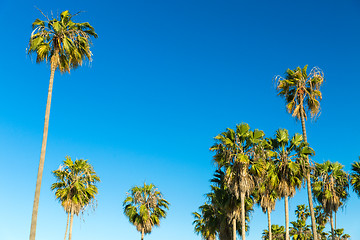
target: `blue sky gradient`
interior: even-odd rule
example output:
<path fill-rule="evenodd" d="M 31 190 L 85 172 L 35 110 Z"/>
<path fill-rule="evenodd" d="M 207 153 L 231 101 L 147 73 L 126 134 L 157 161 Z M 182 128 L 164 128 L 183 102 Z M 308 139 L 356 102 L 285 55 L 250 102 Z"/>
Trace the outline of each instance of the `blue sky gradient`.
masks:
<path fill-rule="evenodd" d="M 229 127 L 234 128 L 237 123 L 247 122 L 252 129 L 262 129 L 270 138 L 278 128 L 287 128 L 291 135 L 302 130 L 299 123 L 286 113 L 283 99 L 277 96 L 273 79 L 278 74 L 283 75 L 286 69 L 308 64 L 310 69 L 316 65 L 324 71 L 326 80 L 322 89 L 321 114 L 317 121 L 307 121 L 308 141 L 317 153 L 313 160 L 320 163 L 328 160 L 341 162 L 347 171 L 360 154 L 359 98 L 360 36 L 360 3 L 354 0 L 340 1 L 186 1 L 143 0 L 125 1 L 20 1 L 1 0 L 0 5 L 0 16 L 2 56 L 0 60 L 0 183 L 2 195 L 0 199 L 0 240 L 28 239 L 31 215 L 40 150 L 50 69 L 47 64 L 35 64 L 35 57 L 26 54 L 32 23 L 36 18 L 44 19 L 35 6 L 49 15 L 68 10 L 72 13 L 85 11 L 73 19 L 79 22 L 89 21 L 100 37 L 93 42 L 93 62 L 73 71 L 69 74 L 55 74 L 48 140 L 38 219 L 37 240 L 62 239 L 66 224 L 66 215 L 49 188 L 54 181 L 51 171 L 57 169 L 66 156 L 88 159 L 100 177 L 97 211 L 84 215 L 84 220 L 74 220 L 73 239 L 139 239 L 140 235 L 123 214 L 122 203 L 130 187 L 146 182 L 155 184 L 171 204 L 167 218 L 145 240 L 166 240 L 201 239 L 193 231 L 191 213 L 205 202 L 204 194 L 210 191 L 209 181 L 215 169 L 209 148 L 214 142 L 213 137 Z M 359 220 L 359 198 L 350 190 L 351 195 L 344 210 L 338 213 L 338 226 L 355 239 L 360 239 Z M 259 207 L 255 207 L 247 240 L 259 240 L 263 229 L 267 229 L 267 219 Z M 296 205 L 307 203 L 306 192 L 303 188 L 290 202 L 290 221 L 294 220 Z M 272 224 L 284 225 L 283 201 L 279 201 L 272 216 Z"/>

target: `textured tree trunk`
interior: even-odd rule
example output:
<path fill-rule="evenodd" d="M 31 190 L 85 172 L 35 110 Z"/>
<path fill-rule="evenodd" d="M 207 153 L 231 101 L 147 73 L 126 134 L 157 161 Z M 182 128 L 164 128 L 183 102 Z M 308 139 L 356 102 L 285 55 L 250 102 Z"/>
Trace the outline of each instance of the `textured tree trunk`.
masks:
<path fill-rule="evenodd" d="M 269 207 L 267 207 L 268 224 L 269 239 L 270 240 L 272 240 L 272 236 L 271 221 L 271 215 L 270 215 L 271 213 Z"/>
<path fill-rule="evenodd" d="M 72 232 L 73 220 L 74 214 L 72 210 L 71 213 L 70 224 L 69 235 L 69 239 L 67 240 L 71 240 L 72 236 Z"/>
<path fill-rule="evenodd" d="M 66 240 L 66 238 L 68 229 L 70 214 L 70 212 L 68 212 L 67 219 L 66 229 L 65 234 L 64 240 Z"/>
<path fill-rule="evenodd" d="M 318 240 L 317 229 L 316 225 L 315 214 L 314 210 L 313 203 L 311 188 L 311 180 L 310 173 L 309 171 L 306 175 L 307 188 L 307 192 L 309 205 L 311 219 L 312 231 L 314 240 Z M 305 142 L 307 142 L 307 137 L 305 125 L 305 118 L 303 113 L 302 110 L 300 115 L 301 117 L 301 121 L 303 136 Z M 309 164 L 310 166 L 310 163 L 309 158 L 307 158 Z"/>
<path fill-rule="evenodd" d="M 39 202 L 41 185 L 44 166 L 46 147 L 47 142 L 48 130 L 50 112 L 52 93 L 53 84 L 54 76 L 57 65 L 55 61 L 54 55 L 51 60 L 51 71 L 49 85 L 47 101 L 45 115 L 44 128 L 43 133 L 43 137 L 41 151 L 39 164 L 37 177 L 35 193 L 33 207 L 31 223 L 30 236 L 29 240 L 35 240 L 38 210 Z"/>
<path fill-rule="evenodd" d="M 245 240 L 246 236 L 245 238 L 246 231 L 245 216 L 245 193 L 243 192 L 242 191 L 240 195 L 241 201 L 241 230 L 242 240 Z"/>
<path fill-rule="evenodd" d="M 337 220 L 336 215 L 337 212 L 335 210 L 334 215 L 334 221 L 335 225 L 334 223 L 335 227 L 335 231 L 337 228 L 337 223 L 336 225 L 337 221 L 336 218 Z"/>
<path fill-rule="evenodd" d="M 144 229 L 142 229 L 141 234 L 141 240 L 144 240 Z"/>
<path fill-rule="evenodd" d="M 285 207 L 285 229 L 286 227 L 285 232 L 285 240 L 290 240 L 289 231 L 289 216 L 288 201 L 288 196 L 286 196 L 284 197 Z"/>
<path fill-rule="evenodd" d="M 333 215 L 331 211 L 330 215 L 330 219 L 331 227 L 332 240 L 335 240 L 334 229 L 333 219 Z"/>
<path fill-rule="evenodd" d="M 233 239 L 234 240 L 236 240 L 236 219 L 235 216 L 232 222 L 233 227 L 232 225 L 233 228 L 233 237 L 232 235 Z"/>

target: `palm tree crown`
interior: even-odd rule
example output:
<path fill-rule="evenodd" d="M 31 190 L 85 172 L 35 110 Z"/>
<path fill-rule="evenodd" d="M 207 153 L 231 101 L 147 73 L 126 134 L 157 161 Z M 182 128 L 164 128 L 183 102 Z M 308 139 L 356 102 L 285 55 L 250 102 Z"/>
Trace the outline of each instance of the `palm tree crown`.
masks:
<path fill-rule="evenodd" d="M 338 209 L 348 197 L 349 180 L 348 175 L 343 169 L 343 165 L 337 162 L 333 163 L 327 161 L 322 164 L 316 164 L 315 175 L 313 186 L 313 191 L 317 201 L 322 204 L 323 208 L 326 213 L 329 213 L 333 211 L 337 211 Z"/>
<path fill-rule="evenodd" d="M 92 54 L 90 50 L 91 36 L 97 38 L 97 34 L 95 33 L 94 29 L 88 22 L 80 23 L 76 23 L 72 21 L 72 17 L 76 15 L 71 15 L 69 11 L 65 11 L 60 14 L 60 20 L 54 18 L 51 21 L 48 17 L 46 22 L 36 18 L 32 25 L 33 29 L 29 43 L 29 54 L 35 53 L 37 57 L 36 60 L 38 63 L 44 61 L 51 61 L 52 64 L 62 72 L 70 72 L 70 69 L 75 68 L 82 65 L 83 61 L 87 58 L 90 62 Z"/>
<path fill-rule="evenodd" d="M 64 239 L 66 239 L 66 235 L 68 228 L 69 217 L 70 219 L 69 240 L 71 240 L 72 232 L 72 228 L 73 218 L 74 214 L 79 216 L 79 213 L 84 211 L 86 207 L 90 205 L 95 206 L 95 196 L 98 192 L 98 189 L 96 185 L 100 180 L 93 168 L 86 160 L 81 159 L 72 161 L 70 157 L 66 157 L 63 163 L 58 170 L 52 171 L 57 181 L 51 185 L 51 189 L 55 191 L 55 195 L 63 207 L 65 211 L 68 215 L 67 225 Z"/>
<path fill-rule="evenodd" d="M 67 156 L 62 165 L 58 170 L 53 171 L 53 173 L 56 178 L 57 182 L 53 183 L 50 190 L 55 190 L 56 199 L 58 199 L 66 212 L 72 211 L 77 215 L 90 203 L 95 199 L 95 195 L 99 192 L 98 191 L 96 184 L 100 179 L 96 174 L 92 166 L 85 160 L 81 159 L 73 161 Z"/>
<path fill-rule="evenodd" d="M 284 97 L 287 104 L 286 107 L 288 112 L 292 114 L 293 117 L 300 119 L 302 113 L 306 120 L 307 118 L 306 112 L 310 111 L 312 117 L 316 117 L 320 110 L 320 104 L 319 100 L 323 99 L 320 91 L 320 87 L 324 80 L 324 76 L 322 70 L 316 67 L 313 68 L 310 72 L 310 74 L 307 74 L 307 65 L 302 69 L 299 67 L 294 70 L 287 69 L 285 78 L 278 76 L 276 77 L 278 94 L 279 95 Z"/>
<path fill-rule="evenodd" d="M 166 212 L 169 208 L 169 202 L 164 199 L 160 191 L 152 184 L 146 185 L 145 182 L 143 187 L 136 186 L 130 189 L 128 195 L 123 204 L 124 208 L 124 214 L 128 217 L 130 222 L 135 225 L 137 229 L 142 235 L 143 240 L 144 234 L 149 234 L 152 230 L 153 226 L 160 226 L 160 219 L 166 217 Z"/>

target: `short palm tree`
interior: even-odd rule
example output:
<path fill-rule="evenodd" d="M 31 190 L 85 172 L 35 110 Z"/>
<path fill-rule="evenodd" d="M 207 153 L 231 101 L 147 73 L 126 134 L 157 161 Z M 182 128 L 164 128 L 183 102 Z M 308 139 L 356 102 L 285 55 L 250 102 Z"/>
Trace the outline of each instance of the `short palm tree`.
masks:
<path fill-rule="evenodd" d="M 194 212 L 193 213 L 195 220 L 193 221 L 195 233 L 200 234 L 204 240 L 215 240 L 216 238 L 216 230 L 214 226 L 210 224 L 215 221 L 213 221 L 206 219 L 205 221 L 204 215 L 208 214 L 207 213 L 200 212 L 202 213 Z M 202 209 L 212 209 L 211 207 L 209 208 L 203 208 L 204 204 L 201 208 Z M 213 211 L 212 213 L 209 214 L 210 216 L 214 215 Z"/>
<path fill-rule="evenodd" d="M 262 143 L 264 135 L 262 131 L 258 130 L 250 131 L 250 128 L 248 124 L 243 123 L 236 126 L 236 130 L 228 128 L 227 131 L 220 134 L 214 138 L 218 141 L 209 149 L 215 152 L 214 159 L 219 168 L 225 168 L 225 180 L 226 184 L 230 190 L 235 196 L 236 198 L 240 198 L 241 204 L 241 236 L 243 240 L 245 240 L 246 225 L 245 218 L 245 203 L 246 197 L 249 197 L 255 186 L 255 178 L 258 176 L 263 174 L 264 170 L 263 158 L 256 158 L 256 149 L 258 145 Z M 236 240 L 236 235 L 233 233 L 233 240 Z M 232 229 L 237 229 L 234 225 Z"/>
<path fill-rule="evenodd" d="M 325 213 L 322 207 L 323 206 L 317 206 L 313 209 L 315 210 L 315 214 L 317 226 L 317 230 L 318 238 L 320 240 L 327 240 L 328 233 L 324 231 L 326 225 L 329 220 L 329 217 L 327 213 Z"/>
<path fill-rule="evenodd" d="M 280 240 L 284 240 L 285 238 L 285 230 L 284 226 L 272 225 L 271 226 L 271 230 L 273 237 L 273 239 Z M 262 234 L 262 239 L 265 240 L 270 240 L 269 236 L 269 232 L 268 230 L 264 230 Z"/>
<path fill-rule="evenodd" d="M 57 181 L 51 185 L 51 189 L 56 191 L 55 192 L 56 199 L 58 199 L 63 207 L 66 213 L 68 213 L 67 222 L 64 240 L 66 239 L 66 235 L 68 230 L 69 220 L 70 219 L 69 240 L 71 240 L 73 220 L 74 214 L 78 216 L 80 212 L 84 211 L 86 207 L 94 202 L 95 196 L 98 192 L 96 184 L 100 179 L 96 174 L 92 166 L 85 160 L 81 159 L 72 161 L 70 157 L 66 157 L 63 163 L 58 170 L 52 171 Z"/>
<path fill-rule="evenodd" d="M 240 201 L 228 188 L 225 181 L 225 174 L 221 168 L 215 171 L 214 177 L 211 180 L 211 193 L 206 194 L 207 200 L 204 205 L 199 207 L 199 212 L 193 212 L 195 219 L 193 223 L 195 232 L 201 235 L 204 240 L 217 238 L 220 240 L 229 240 L 238 234 L 241 234 L 241 226 L 240 222 L 241 210 Z M 251 196 L 245 199 L 245 209 L 246 231 L 247 231 L 250 218 L 250 214 L 253 210 L 254 201 L 254 197 Z"/>
<path fill-rule="evenodd" d="M 129 219 L 130 223 L 132 223 L 141 234 L 141 240 L 143 240 L 145 234 L 151 233 L 153 226 L 160 226 L 160 220 L 166 217 L 166 212 L 169 208 L 169 202 L 164 199 L 162 193 L 152 184 L 148 185 L 144 183 L 143 187 L 137 186 L 131 188 L 127 194 L 127 196 L 123 203 L 124 209 L 124 213 Z"/>
<path fill-rule="evenodd" d="M 307 142 L 307 136 L 305 124 L 307 117 L 307 112 L 310 112 L 311 117 L 314 118 L 318 116 L 320 109 L 320 101 L 322 98 L 320 88 L 324 80 L 324 75 L 321 69 L 314 67 L 307 75 L 307 64 L 303 69 L 299 67 L 293 70 L 287 69 L 285 78 L 280 76 L 276 76 L 278 95 L 283 96 L 285 99 L 287 111 L 294 117 L 301 120 L 304 141 Z M 311 213 L 312 231 L 314 236 L 314 240 L 318 240 L 316 232 L 316 223 L 314 209 L 312 199 L 311 185 L 310 172 L 306 173 L 307 189 L 310 212 Z M 310 163 L 309 158 L 308 161 Z"/>
<path fill-rule="evenodd" d="M 278 189 L 280 197 L 284 198 L 285 204 L 285 239 L 288 240 L 290 239 L 289 230 L 289 219 L 288 198 L 294 196 L 297 188 L 298 190 L 302 185 L 304 174 L 301 170 L 301 160 L 309 155 L 313 155 L 314 151 L 304 142 L 301 134 L 295 134 L 290 140 L 288 132 L 286 129 L 278 129 L 275 137 L 272 141 L 274 155 L 275 165 L 277 170 L 279 181 Z"/>
<path fill-rule="evenodd" d="M 313 191 L 315 199 L 322 205 L 324 212 L 330 215 L 331 233 L 332 231 L 332 239 L 335 240 L 335 236 L 333 222 L 333 212 L 337 212 L 338 209 L 349 196 L 348 192 L 349 184 L 349 177 L 347 173 L 343 170 L 343 165 L 337 162 L 333 163 L 327 160 L 324 164 L 316 164 L 315 172 L 315 176 L 313 184 Z"/>
<path fill-rule="evenodd" d="M 294 240 L 310 240 L 312 236 L 311 229 L 310 231 L 310 226 L 306 224 L 306 221 L 310 214 L 308 207 L 304 205 L 298 205 L 296 211 L 295 209 L 295 214 L 297 218 L 297 221 L 295 221 L 291 222 L 292 226 L 291 228 L 290 226 L 290 234 Z"/>
<path fill-rule="evenodd" d="M 91 60 L 90 43 L 91 45 L 90 37 L 97 37 L 93 27 L 88 23 L 76 23 L 72 21 L 72 17 L 76 15 L 70 15 L 69 11 L 65 11 L 60 14 L 60 20 L 47 18 L 46 22 L 36 18 L 32 25 L 33 29 L 29 43 L 29 48 L 28 53 L 30 54 L 34 53 L 36 56 L 36 62 L 50 62 L 50 77 L 48 95 L 45 114 L 43 137 L 35 191 L 30 234 L 30 240 L 35 240 L 38 208 L 43 171 L 44 165 L 49 121 L 54 75 L 57 69 L 61 72 L 70 72 L 71 69 L 82 65 L 85 59 Z"/>
<path fill-rule="evenodd" d="M 360 161 L 359 162 L 354 162 L 352 165 L 352 171 L 350 176 L 351 180 L 350 181 L 354 191 L 360 196 Z M 359 156 L 359 161 L 360 159 L 360 157 Z"/>
<path fill-rule="evenodd" d="M 265 174 L 262 179 L 259 183 L 256 189 L 255 193 L 257 193 L 257 201 L 261 207 L 264 213 L 266 213 L 268 218 L 268 240 L 272 240 L 271 217 L 271 213 L 275 208 L 276 201 L 279 199 L 278 191 L 277 187 L 279 183 L 279 179 L 277 173 L 274 162 L 270 159 L 267 159 L 266 164 L 265 170 Z"/>

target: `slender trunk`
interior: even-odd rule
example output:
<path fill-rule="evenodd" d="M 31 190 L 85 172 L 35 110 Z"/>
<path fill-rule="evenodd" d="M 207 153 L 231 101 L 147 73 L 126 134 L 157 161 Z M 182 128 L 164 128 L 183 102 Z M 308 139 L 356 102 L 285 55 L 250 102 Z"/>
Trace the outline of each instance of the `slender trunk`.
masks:
<path fill-rule="evenodd" d="M 307 191 L 309 206 L 311 219 L 312 231 L 314 240 L 318 240 L 317 230 L 316 223 L 314 208 L 313 203 L 311 187 L 311 181 L 310 172 L 308 172 L 307 174 L 306 172 Z M 301 117 L 301 121 L 303 136 L 305 142 L 307 142 L 307 137 L 305 125 L 305 118 L 303 113 L 302 110 L 300 115 Z M 310 166 L 310 163 L 309 158 L 307 157 L 308 162 Z"/>
<path fill-rule="evenodd" d="M 331 228 L 332 240 L 335 240 L 334 229 L 333 219 L 333 215 L 331 211 L 330 216 L 330 220 Z"/>
<path fill-rule="evenodd" d="M 245 236 L 246 231 L 245 216 L 245 193 L 243 192 L 242 191 L 240 195 L 241 201 L 241 230 L 242 240 L 245 240 L 246 237 Z"/>
<path fill-rule="evenodd" d="M 336 224 L 337 226 L 336 222 L 337 224 L 336 215 L 337 212 L 335 210 L 334 215 L 334 221 L 335 225 L 334 223 L 335 227 L 335 231 L 337 228 L 337 227 Z"/>
<path fill-rule="evenodd" d="M 271 222 L 271 218 L 270 213 L 271 215 L 270 209 L 271 208 L 267 207 L 267 212 L 268 222 L 268 226 L 269 240 L 272 240 L 272 235 Z"/>
<path fill-rule="evenodd" d="M 70 224 L 69 235 L 69 239 L 67 240 L 71 240 L 72 236 L 72 232 L 73 220 L 74 214 L 72 210 L 71 213 Z"/>
<path fill-rule="evenodd" d="M 286 227 L 285 232 L 285 240 L 290 240 L 289 231 L 289 216 L 288 201 L 288 196 L 286 196 L 284 197 L 285 203 L 285 229 Z"/>
<path fill-rule="evenodd" d="M 29 240 L 35 240 L 36 230 L 37 218 L 39 202 L 42 177 L 44 166 L 46 148 L 49 122 L 50 110 L 52 94 L 53 83 L 55 70 L 57 65 L 53 57 L 51 60 L 51 71 L 49 85 L 47 101 L 45 115 L 44 128 L 43 133 L 43 137 L 41 151 L 39 164 L 37 177 L 35 194 L 34 199 L 32 215 L 31 223 L 30 236 Z"/>
<path fill-rule="evenodd" d="M 233 229 L 233 240 L 236 240 L 236 219 L 234 214 L 233 222 L 232 223 L 233 227 L 232 225 Z"/>
<path fill-rule="evenodd" d="M 141 240 L 144 240 L 144 229 L 142 229 L 141 234 Z"/>
<path fill-rule="evenodd" d="M 70 214 L 70 212 L 68 212 L 67 219 L 66 229 L 65 234 L 64 240 L 66 240 L 66 238 L 68 229 Z"/>

